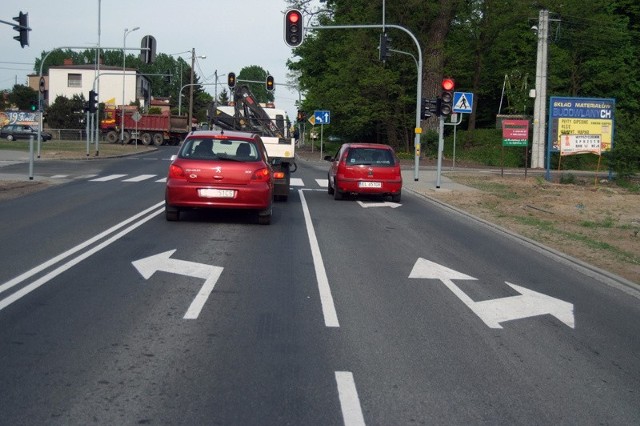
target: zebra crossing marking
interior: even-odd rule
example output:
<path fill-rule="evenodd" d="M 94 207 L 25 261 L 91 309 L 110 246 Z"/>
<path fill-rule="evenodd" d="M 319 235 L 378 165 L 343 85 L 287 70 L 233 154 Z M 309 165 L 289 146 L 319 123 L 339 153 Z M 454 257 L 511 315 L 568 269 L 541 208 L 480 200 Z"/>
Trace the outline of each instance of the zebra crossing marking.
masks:
<path fill-rule="evenodd" d="M 98 182 L 104 182 L 113 180 L 121 178 L 127 175 L 125 174 L 113 174 L 115 175 L 110 175 L 98 178 L 92 179 L 89 181 Z"/>
<path fill-rule="evenodd" d="M 154 174 L 143 174 L 138 176 L 124 180 L 122 181 L 125 182 L 138 182 L 150 179 L 156 176 L 158 176 Z"/>

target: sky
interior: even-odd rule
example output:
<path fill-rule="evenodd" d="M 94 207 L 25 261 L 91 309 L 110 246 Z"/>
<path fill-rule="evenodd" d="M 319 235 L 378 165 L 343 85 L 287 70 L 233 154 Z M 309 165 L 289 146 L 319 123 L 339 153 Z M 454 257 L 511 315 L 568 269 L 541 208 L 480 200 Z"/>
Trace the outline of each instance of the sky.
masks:
<path fill-rule="evenodd" d="M 27 84 L 27 75 L 32 73 L 35 60 L 41 53 L 58 47 L 77 46 L 96 47 L 100 36 L 100 47 L 122 48 L 125 29 L 141 28 L 128 34 L 126 38 L 126 47 L 138 47 L 145 34 L 154 36 L 157 43 L 157 53 L 171 54 L 188 51 L 180 56 L 189 64 L 191 59 L 191 50 L 195 48 L 195 54 L 206 58 L 197 58 L 194 68 L 202 83 L 213 83 L 215 71 L 224 86 L 218 86 L 218 92 L 226 87 L 226 73 L 231 72 L 239 73 L 243 67 L 257 65 L 270 72 L 274 77 L 276 88 L 274 95 L 276 107 L 285 109 L 291 119 L 295 120 L 297 108 L 294 103 L 299 99 L 298 91 L 278 84 L 288 83 L 286 61 L 292 57 L 291 48 L 286 45 L 283 38 L 284 12 L 287 6 L 283 0 L 185 0 L 178 2 L 151 0 L 4 0 L 0 3 L 0 20 L 13 23 L 19 12 L 29 13 L 29 46 L 22 47 L 13 37 L 19 34 L 9 25 L 0 23 L 0 89 L 11 89 L 14 84 Z M 202 87 L 213 96 L 214 85 Z"/>

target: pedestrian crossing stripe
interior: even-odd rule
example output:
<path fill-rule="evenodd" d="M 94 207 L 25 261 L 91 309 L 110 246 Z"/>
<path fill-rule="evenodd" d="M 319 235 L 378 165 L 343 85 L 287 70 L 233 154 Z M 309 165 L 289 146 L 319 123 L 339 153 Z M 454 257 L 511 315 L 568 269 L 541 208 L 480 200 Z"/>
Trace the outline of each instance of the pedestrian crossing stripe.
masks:
<path fill-rule="evenodd" d="M 128 179 L 122 181 L 127 182 L 139 182 L 141 181 L 150 179 L 156 176 L 155 174 L 152 175 L 148 174 L 144 174 Z"/>
<path fill-rule="evenodd" d="M 113 174 L 104 176 L 96 177 L 96 175 L 87 175 L 74 177 L 76 180 L 83 179 L 87 179 L 91 182 L 109 182 L 117 180 L 121 182 L 137 183 L 147 181 L 152 179 L 156 183 L 166 183 L 167 178 L 165 177 L 154 179 L 159 175 L 149 174 L 143 174 L 123 179 L 129 175 L 123 174 Z M 302 178 L 290 178 L 290 187 L 305 187 L 306 185 Z M 328 188 L 328 179 L 313 179 L 316 185 L 321 188 Z M 56 175 L 51 178 L 62 178 L 69 177 L 69 175 Z"/>
<path fill-rule="evenodd" d="M 113 180 L 121 178 L 127 176 L 126 174 L 113 174 L 115 175 L 110 175 L 98 178 L 92 179 L 89 181 L 96 182 L 104 182 Z"/>

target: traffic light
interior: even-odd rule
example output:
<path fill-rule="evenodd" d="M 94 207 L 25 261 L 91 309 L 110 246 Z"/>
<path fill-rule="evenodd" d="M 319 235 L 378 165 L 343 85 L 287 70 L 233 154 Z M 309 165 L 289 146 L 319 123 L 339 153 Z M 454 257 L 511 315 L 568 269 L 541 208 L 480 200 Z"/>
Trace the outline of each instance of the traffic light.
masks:
<path fill-rule="evenodd" d="M 421 107 L 421 119 L 427 119 L 433 115 L 437 111 L 438 99 L 436 98 L 422 98 Z"/>
<path fill-rule="evenodd" d="M 32 100 L 34 101 L 30 101 L 30 109 L 33 113 L 34 112 L 38 109 L 37 108 L 38 101 Z"/>
<path fill-rule="evenodd" d="M 392 39 L 388 37 L 386 33 L 382 33 L 380 36 L 379 53 L 379 60 L 383 62 L 390 58 L 391 54 L 390 50 L 391 48 L 390 44 L 391 40 Z"/>
<path fill-rule="evenodd" d="M 145 49 L 140 51 L 140 60 L 146 64 L 150 64 L 154 62 L 156 58 L 156 41 L 154 37 L 150 35 L 146 35 L 148 36 L 143 37 L 141 43 L 141 49 Z"/>
<path fill-rule="evenodd" d="M 440 104 L 437 109 L 437 116 L 447 116 L 451 114 L 453 109 L 453 93 L 455 88 L 455 84 L 454 79 L 448 77 L 444 77 L 441 82 L 442 90 L 440 97 Z"/>
<path fill-rule="evenodd" d="M 14 37 L 14 39 L 20 42 L 22 48 L 29 45 L 29 32 L 30 30 L 28 22 L 28 13 L 19 12 L 19 16 L 12 19 L 18 23 L 18 25 L 14 26 L 13 25 L 13 29 L 19 32 L 19 35 Z"/>
<path fill-rule="evenodd" d="M 306 116 L 305 112 L 301 110 L 298 110 L 297 113 L 297 122 L 303 122 L 305 120 Z"/>
<path fill-rule="evenodd" d="M 231 72 L 229 73 L 228 74 L 228 85 L 230 89 L 233 89 L 235 87 L 236 83 L 236 77 L 235 73 Z"/>
<path fill-rule="evenodd" d="M 98 109 L 97 99 L 98 93 L 92 90 L 89 92 L 89 96 L 88 109 L 90 113 L 96 113 Z"/>
<path fill-rule="evenodd" d="M 285 12 L 284 31 L 285 41 L 288 46 L 293 47 L 297 47 L 302 43 L 303 39 L 303 19 L 302 15 L 300 11 L 296 9 L 292 9 Z"/>
<path fill-rule="evenodd" d="M 266 81 L 266 90 L 270 92 L 274 90 L 274 77 L 270 75 L 268 75 Z"/>

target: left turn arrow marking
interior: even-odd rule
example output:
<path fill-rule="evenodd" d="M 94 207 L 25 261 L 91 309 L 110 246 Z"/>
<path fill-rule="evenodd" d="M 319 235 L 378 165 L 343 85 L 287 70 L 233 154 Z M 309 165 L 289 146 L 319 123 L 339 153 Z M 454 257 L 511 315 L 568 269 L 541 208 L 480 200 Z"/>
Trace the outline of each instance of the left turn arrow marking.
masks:
<path fill-rule="evenodd" d="M 204 279 L 206 279 L 202 287 L 192 302 L 183 319 L 197 319 L 203 307 L 214 288 L 224 268 L 210 265 L 170 258 L 175 251 L 175 249 L 137 260 L 132 262 L 133 265 L 142 276 L 148 280 L 156 271 L 160 271 Z"/>

